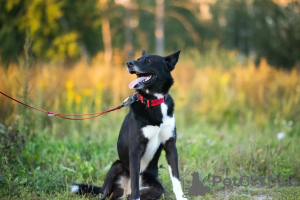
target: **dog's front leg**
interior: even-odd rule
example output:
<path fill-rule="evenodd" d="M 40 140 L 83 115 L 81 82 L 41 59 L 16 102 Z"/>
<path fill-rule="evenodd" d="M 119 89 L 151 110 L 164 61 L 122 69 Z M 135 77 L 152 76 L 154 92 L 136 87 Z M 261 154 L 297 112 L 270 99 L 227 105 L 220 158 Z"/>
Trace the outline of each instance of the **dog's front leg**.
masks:
<path fill-rule="evenodd" d="M 166 141 L 164 148 L 166 152 L 166 158 L 169 166 L 169 171 L 173 187 L 173 191 L 175 194 L 177 200 L 180 200 L 187 199 L 183 197 L 183 193 L 180 182 L 179 178 L 178 161 L 178 157 L 176 145 L 175 146 L 176 141 L 174 137 L 171 137 L 170 139 Z"/>
<path fill-rule="evenodd" d="M 130 149 L 130 153 L 129 160 L 130 161 L 129 166 L 131 185 L 131 192 L 130 199 L 133 200 L 138 200 L 140 199 L 139 184 L 140 165 L 140 161 L 143 151 L 144 153 L 145 147 L 141 142 L 137 142 L 137 144 L 133 144 Z"/>

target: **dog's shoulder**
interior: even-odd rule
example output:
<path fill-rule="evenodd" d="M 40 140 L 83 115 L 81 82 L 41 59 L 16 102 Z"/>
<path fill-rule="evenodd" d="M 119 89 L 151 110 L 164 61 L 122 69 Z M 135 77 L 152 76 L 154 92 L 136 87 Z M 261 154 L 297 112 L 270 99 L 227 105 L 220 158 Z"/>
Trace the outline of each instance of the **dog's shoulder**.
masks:
<path fill-rule="evenodd" d="M 167 107 L 167 116 L 172 117 L 174 112 L 174 108 L 175 106 L 174 101 L 170 94 L 166 94 L 165 96 L 165 100 L 164 104 L 165 103 Z"/>

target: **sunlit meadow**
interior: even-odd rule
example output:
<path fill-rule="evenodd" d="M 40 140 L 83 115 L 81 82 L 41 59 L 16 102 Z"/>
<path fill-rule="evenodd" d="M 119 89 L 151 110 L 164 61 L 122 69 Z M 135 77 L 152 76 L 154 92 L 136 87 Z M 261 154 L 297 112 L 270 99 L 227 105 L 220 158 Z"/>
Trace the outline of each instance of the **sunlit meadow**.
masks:
<path fill-rule="evenodd" d="M 191 171 L 198 171 L 201 179 L 211 189 L 205 198 L 212 199 L 227 198 L 232 199 L 264 197 L 278 197 L 277 193 L 288 195 L 295 191 L 300 195 L 299 188 L 284 188 L 276 187 L 271 190 L 264 189 L 238 188 L 229 189 L 223 186 L 212 187 L 211 181 L 213 174 L 225 177 L 252 175 L 298 178 L 300 183 L 300 144 L 300 124 L 299 120 L 300 108 L 300 85 L 299 72 L 295 69 L 289 72 L 272 68 L 264 59 L 257 68 L 251 59 L 242 59 L 238 52 L 213 49 L 204 54 L 200 54 L 195 51 L 182 52 L 180 60 L 173 73 L 175 83 L 170 92 L 175 100 L 176 106 L 175 112 L 178 131 L 178 144 L 180 171 L 182 175 Z M 75 122 L 53 117 L 21 106 L 0 95 L 0 119 L 1 149 L 0 194 L 10 199 L 20 198 L 25 199 L 58 199 L 79 198 L 68 193 L 68 184 L 82 182 L 100 185 L 113 161 L 117 159 L 116 143 L 120 126 L 128 108 L 113 112 L 91 120 Z M 0 67 L 0 91 L 36 107 L 58 113 L 90 113 L 99 112 L 120 105 L 125 98 L 132 95 L 134 91 L 129 90 L 128 85 L 135 77 L 127 72 L 124 61 L 121 57 L 116 57 L 111 65 L 103 65 L 103 55 L 99 54 L 92 60 L 88 62 L 82 60 L 73 66 L 65 66 L 61 64 L 52 64 L 36 63 L 32 66 L 25 66 L 21 56 L 19 65 L 10 64 L 7 68 Z M 160 179 L 166 189 L 163 199 L 174 199 L 164 156 L 160 160 Z M 233 190 L 232 195 L 225 191 Z"/>

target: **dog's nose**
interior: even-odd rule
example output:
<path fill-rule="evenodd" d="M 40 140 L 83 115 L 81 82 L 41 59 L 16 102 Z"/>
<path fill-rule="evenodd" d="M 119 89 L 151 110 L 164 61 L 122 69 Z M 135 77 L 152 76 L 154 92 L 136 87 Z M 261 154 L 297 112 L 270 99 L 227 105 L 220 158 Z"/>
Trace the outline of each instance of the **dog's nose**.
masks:
<path fill-rule="evenodd" d="M 134 64 L 134 62 L 132 61 L 128 61 L 127 64 L 128 67 L 132 67 Z"/>

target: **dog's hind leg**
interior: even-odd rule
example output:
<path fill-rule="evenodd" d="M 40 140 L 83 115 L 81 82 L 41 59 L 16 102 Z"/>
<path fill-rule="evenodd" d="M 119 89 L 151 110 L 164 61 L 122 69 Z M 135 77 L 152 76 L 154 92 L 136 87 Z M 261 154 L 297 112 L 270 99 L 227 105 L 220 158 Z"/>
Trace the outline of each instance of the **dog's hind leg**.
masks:
<path fill-rule="evenodd" d="M 127 171 L 128 171 L 124 165 L 120 160 L 118 160 L 114 162 L 111 167 L 107 174 L 106 178 L 102 187 L 103 189 L 103 194 L 101 198 L 101 200 L 103 200 L 110 196 L 114 191 L 114 190 L 118 191 L 119 189 L 114 187 L 116 187 L 116 182 L 119 176 L 129 176 Z M 116 199 L 116 194 L 113 195 Z M 119 197 L 120 197 L 124 194 L 120 194 Z M 118 193 L 118 194 L 122 192 L 119 191 Z"/>
<path fill-rule="evenodd" d="M 143 179 L 141 179 L 140 196 L 141 194 L 140 199 L 143 200 L 154 200 L 159 199 L 162 195 L 164 190 L 162 186 L 157 180 L 157 178 L 149 174 L 143 174 L 141 178 Z"/>
<path fill-rule="evenodd" d="M 113 193 L 109 199 L 110 200 L 116 200 L 127 199 L 125 198 L 126 196 L 124 194 L 124 190 L 121 188 L 114 188 L 113 192 L 111 193 Z"/>

